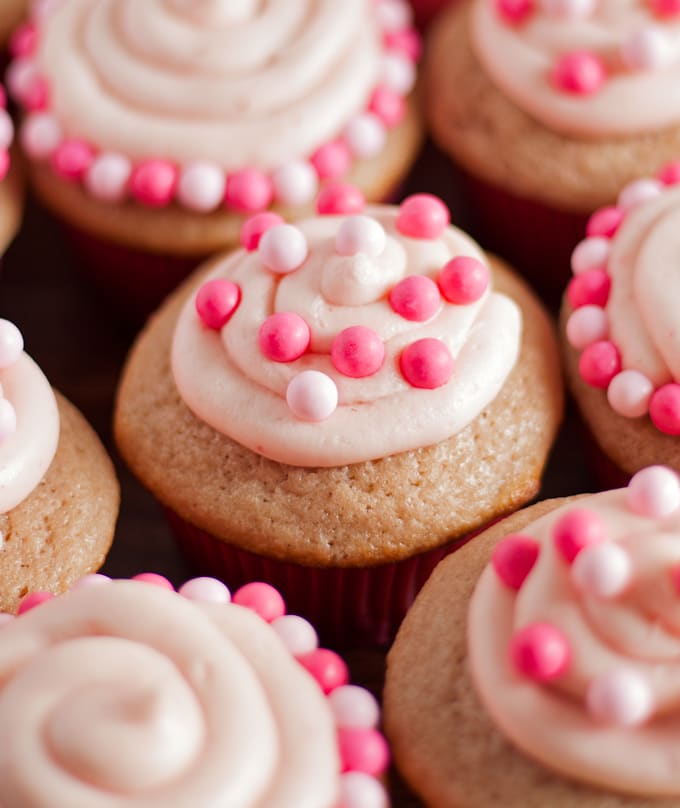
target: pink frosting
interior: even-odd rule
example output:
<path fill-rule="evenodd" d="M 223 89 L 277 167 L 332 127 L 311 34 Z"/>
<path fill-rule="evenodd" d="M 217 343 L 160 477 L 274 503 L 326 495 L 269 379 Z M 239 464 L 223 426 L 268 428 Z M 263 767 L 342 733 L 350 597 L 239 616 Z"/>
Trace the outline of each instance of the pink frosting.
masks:
<path fill-rule="evenodd" d="M 261 455 L 296 466 L 332 466 L 378 458 L 443 441 L 469 424 L 495 397 L 517 360 L 522 318 L 515 303 L 481 283 L 467 302 L 457 305 L 438 295 L 436 282 L 453 257 L 470 256 L 475 267 L 487 261 L 477 245 L 460 231 L 439 222 L 440 203 L 414 196 L 399 208 L 371 207 L 364 216 L 323 216 L 272 228 L 261 237 L 258 250 L 235 252 L 218 263 L 206 280 L 227 279 L 240 287 L 241 302 L 219 331 L 205 326 L 197 314 L 195 295 L 191 295 L 179 317 L 172 346 L 172 369 L 181 398 L 202 421 Z M 407 237 L 399 230 L 417 226 L 414 211 L 434 215 L 438 225 L 420 237 Z M 403 289 L 403 279 L 423 276 L 412 288 Z M 348 332 L 358 348 L 347 349 Z M 432 291 L 438 300 L 432 310 Z"/>
<path fill-rule="evenodd" d="M 39 484 L 50 465 L 56 452 L 59 436 L 59 416 L 56 400 L 48 381 L 35 363 L 25 354 L 21 354 L 17 360 L 8 366 L 0 369 L 0 383 L 1 387 L 0 406 L 10 405 L 15 417 L 15 428 L 0 438 L 0 513 L 6 513 L 23 501 Z"/>
<path fill-rule="evenodd" d="M 10 742 L 0 750 L 0 799 L 3 804 L 73 808 L 77 806 L 238 806 L 242 808 L 329 808 L 337 803 L 340 787 L 340 763 L 334 718 L 320 689 L 284 647 L 274 631 L 254 613 L 239 606 L 186 600 L 162 587 L 134 581 L 118 581 L 80 588 L 31 610 L 3 627 L 0 636 L 0 721 Z"/>
<path fill-rule="evenodd" d="M 652 3 L 640 0 L 542 0 L 526 4 L 526 10 L 517 21 L 498 11 L 504 4 L 494 0 L 476 0 L 472 13 L 472 43 L 477 56 L 494 83 L 518 106 L 551 129 L 571 135 L 596 138 L 634 135 L 676 125 L 680 122 L 680 101 L 677 90 L 680 73 L 680 14 L 655 15 Z"/>
<path fill-rule="evenodd" d="M 561 773 L 608 789 L 659 797 L 680 795 L 680 765 L 677 751 L 680 647 L 680 486 L 675 473 L 654 466 L 637 474 L 627 489 L 598 494 L 557 509 L 524 528 L 521 537 L 510 537 L 499 544 L 492 563 L 484 570 L 469 606 L 468 648 L 474 684 L 486 708 L 505 735 L 530 756 Z M 573 558 L 564 543 L 569 535 L 574 543 Z"/>

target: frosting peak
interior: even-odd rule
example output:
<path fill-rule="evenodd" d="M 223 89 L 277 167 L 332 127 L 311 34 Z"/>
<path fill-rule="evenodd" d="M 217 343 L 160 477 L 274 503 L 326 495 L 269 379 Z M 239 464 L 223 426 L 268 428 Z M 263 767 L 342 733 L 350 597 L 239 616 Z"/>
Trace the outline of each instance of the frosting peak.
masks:
<path fill-rule="evenodd" d="M 255 242 L 250 239 L 252 225 L 246 224 L 248 247 L 222 260 L 186 304 L 177 323 L 172 350 L 172 369 L 180 395 L 198 418 L 257 453 L 291 465 L 333 466 L 381 457 L 445 440 L 468 424 L 495 397 L 514 364 L 519 350 L 521 318 L 515 303 L 491 290 L 486 259 L 477 246 L 460 231 L 447 227 L 439 200 L 422 196 L 406 200 L 400 208 L 372 207 L 362 214 L 321 216 L 291 225 L 272 224 Z"/>

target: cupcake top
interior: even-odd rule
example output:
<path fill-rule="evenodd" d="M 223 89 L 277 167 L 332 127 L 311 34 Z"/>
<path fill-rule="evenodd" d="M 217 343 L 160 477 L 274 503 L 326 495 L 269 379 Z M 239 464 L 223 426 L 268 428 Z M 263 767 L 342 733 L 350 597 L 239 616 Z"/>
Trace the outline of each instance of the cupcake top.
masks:
<path fill-rule="evenodd" d="M 331 185 L 319 198 L 320 215 L 289 226 L 271 214 L 260 215 L 244 224 L 242 249 L 217 262 L 196 294 L 188 299 L 176 325 L 172 351 L 172 372 L 181 397 L 199 419 L 256 453 L 287 464 L 305 466 L 338 466 L 382 457 L 438 443 L 462 430 L 494 399 L 517 360 L 521 335 L 521 314 L 512 299 L 493 291 L 487 261 L 478 246 L 462 232 L 448 225 L 448 211 L 437 198 L 427 195 L 411 196 L 398 207 L 365 207 L 355 188 Z"/>
<path fill-rule="evenodd" d="M 626 489 L 596 494 L 556 509 L 496 545 L 492 559 L 479 580 L 469 607 L 468 646 L 473 680 L 485 707 L 504 734 L 527 754 L 563 774 L 607 789 L 657 797 L 680 795 L 680 770 L 677 765 L 678 660 L 680 648 L 680 485 L 676 473 L 658 465 L 637 472 Z"/>
<path fill-rule="evenodd" d="M 145 806 L 190 805 L 250 808 L 333 808 L 338 804 L 387 806 L 386 794 L 377 779 L 387 764 L 386 744 L 376 729 L 378 706 L 369 692 L 347 685 L 347 668 L 335 653 L 318 648 L 314 629 L 303 619 L 288 615 L 277 591 L 264 584 L 247 584 L 230 599 L 228 589 L 215 579 L 193 579 L 176 593 L 163 577 L 148 574 L 131 581 L 111 581 L 102 576 L 89 576 L 67 594 L 56 598 L 37 593 L 25 599 L 15 620 L 8 616 L 0 631 L 0 726 L 13 740 L 0 755 L 0 796 L 4 804 L 46 806 Z"/>
<path fill-rule="evenodd" d="M 591 386 L 605 390 L 612 410 L 627 418 L 649 417 L 660 432 L 670 435 L 680 435 L 680 337 L 675 275 L 680 224 L 680 163 L 665 166 L 657 178 L 638 180 L 623 189 L 616 205 L 596 212 L 588 223 L 587 238 L 578 245 L 572 256 L 573 278 L 567 290 L 567 300 L 574 310 L 567 323 L 567 339 L 580 354 L 578 369 L 583 380 Z"/>
<path fill-rule="evenodd" d="M 59 414 L 54 393 L 43 373 L 31 358 L 23 352 L 23 339 L 20 331 L 14 324 L 6 320 L 0 320 L 0 515 L 10 511 L 26 498 L 38 485 L 54 458 L 59 438 Z"/>
<path fill-rule="evenodd" d="M 573 136 L 590 138 L 625 137 L 680 125 L 680 100 L 676 86 L 680 78 L 680 3 L 666 0 L 476 0 L 472 13 L 472 41 L 476 55 L 495 84 L 520 108 L 551 129 Z"/>
<path fill-rule="evenodd" d="M 0 85 L 0 180 L 5 179 L 10 167 L 10 148 L 14 139 L 14 126 L 11 118 L 7 110 L 7 98 L 3 87 Z"/>
<path fill-rule="evenodd" d="M 22 132 L 22 144 L 32 158 L 47 160 L 64 179 L 82 182 L 89 193 L 102 200 L 119 201 L 129 196 L 141 204 L 160 207 L 173 202 L 200 213 L 224 206 L 239 211 L 258 211 L 275 202 L 296 206 L 313 200 L 319 181 L 344 174 L 354 160 L 373 157 L 383 149 L 387 130 L 400 122 L 405 114 L 405 97 L 413 87 L 418 44 L 407 0 L 302 0 L 293 4 L 266 0 L 80 0 L 34 4 L 33 20 L 13 39 L 15 59 L 8 74 L 9 87 L 28 113 Z"/>

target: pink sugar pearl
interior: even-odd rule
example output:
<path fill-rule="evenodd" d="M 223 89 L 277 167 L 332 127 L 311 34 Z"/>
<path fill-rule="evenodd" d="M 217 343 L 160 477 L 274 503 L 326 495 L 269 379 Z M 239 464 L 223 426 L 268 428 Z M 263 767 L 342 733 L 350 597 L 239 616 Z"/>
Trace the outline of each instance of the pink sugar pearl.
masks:
<path fill-rule="evenodd" d="M 658 179 L 665 185 L 671 186 L 680 183 L 680 161 L 673 161 L 662 167 L 657 176 Z"/>
<path fill-rule="evenodd" d="M 680 15 L 680 0 L 651 0 L 652 11 L 660 17 L 672 17 Z"/>
<path fill-rule="evenodd" d="M 21 356 L 24 346 L 24 342 L 22 334 L 18 327 L 10 321 L 5 319 L 0 319 L 0 369 L 4 369 L 15 363 Z"/>
<path fill-rule="evenodd" d="M 346 215 L 359 213 L 365 208 L 366 202 L 362 191 L 351 184 L 336 182 L 328 184 L 322 189 L 317 198 L 317 212 L 321 215 Z"/>
<path fill-rule="evenodd" d="M 590 270 L 606 270 L 607 265 L 611 251 L 611 245 L 609 239 L 601 236 L 589 237 L 579 243 L 572 253 L 571 260 L 571 266 L 574 276 Z"/>
<path fill-rule="evenodd" d="M 375 777 L 379 776 L 385 772 L 389 764 L 389 751 L 386 740 L 377 730 L 361 728 L 340 728 L 338 734 L 338 744 L 343 767 L 343 771 L 359 771 Z"/>
<path fill-rule="evenodd" d="M 604 307 L 608 300 L 611 287 L 611 279 L 605 271 L 598 269 L 594 269 L 579 274 L 570 281 L 567 291 L 567 298 L 572 308 L 578 308 L 585 305 L 593 305 Z"/>
<path fill-rule="evenodd" d="M 379 257 L 385 250 L 387 239 L 385 231 L 381 224 L 374 218 L 364 215 L 356 215 L 343 220 L 336 234 L 335 244 L 336 254 L 344 256 L 351 256 L 361 253 L 373 258 Z"/>
<path fill-rule="evenodd" d="M 35 23 L 24 23 L 15 30 L 10 41 L 10 52 L 14 58 L 30 57 L 35 51 L 38 38 L 37 29 Z"/>
<path fill-rule="evenodd" d="M 400 206 L 397 221 L 397 228 L 402 235 L 412 238 L 430 240 L 438 238 L 443 234 L 450 221 L 450 217 L 448 209 L 440 199 L 430 194 L 416 194 L 405 199 Z"/>
<path fill-rule="evenodd" d="M 377 372 L 383 365 L 385 354 L 385 346 L 379 335 L 370 328 L 363 326 L 354 326 L 343 330 L 334 338 L 331 348 L 331 359 L 335 368 L 344 375 L 353 378 L 362 378 L 370 376 Z"/>
<path fill-rule="evenodd" d="M 608 335 L 609 326 L 606 312 L 603 308 L 593 305 L 586 305 L 573 311 L 567 322 L 566 329 L 566 335 L 569 342 L 576 350 L 582 350 L 594 342 L 605 340 Z"/>
<path fill-rule="evenodd" d="M 650 399 L 649 412 L 650 417 L 657 429 L 666 434 L 675 436 L 680 435 L 680 385 L 673 383 L 669 383 L 656 390 Z"/>
<path fill-rule="evenodd" d="M 454 361 L 447 346 L 440 340 L 433 338 L 426 338 L 416 341 L 407 346 L 402 352 L 400 358 L 400 371 L 408 383 L 415 388 L 428 389 L 436 389 L 446 384 L 450 379 L 454 371 Z"/>
<path fill-rule="evenodd" d="M 338 654 L 330 650 L 319 648 L 311 653 L 298 658 L 299 661 L 316 680 L 326 695 L 338 688 L 347 684 L 349 680 L 349 674 L 346 664 Z"/>
<path fill-rule="evenodd" d="M 180 595 L 190 600 L 203 603 L 226 604 L 231 601 L 231 595 L 229 590 L 224 583 L 212 577 L 198 577 L 187 581 L 180 587 L 178 591 Z"/>
<path fill-rule="evenodd" d="M 396 51 L 406 56 L 410 61 L 415 62 L 419 60 L 422 53 L 422 42 L 418 32 L 411 28 L 408 28 L 400 30 L 385 32 L 384 41 L 385 45 L 389 51 Z"/>
<path fill-rule="evenodd" d="M 5 109 L 0 108 L 0 149 L 8 149 L 12 142 L 14 137 L 14 125 L 10 116 Z"/>
<path fill-rule="evenodd" d="M 251 252 L 258 249 L 262 235 L 274 226 L 285 223 L 283 217 L 276 213 L 272 212 L 262 212 L 247 219 L 242 226 L 240 234 L 240 243 L 247 251 Z"/>
<path fill-rule="evenodd" d="M 4 179 L 7 175 L 9 171 L 11 161 L 9 151 L 6 149 L 0 149 L 0 180 Z"/>
<path fill-rule="evenodd" d="M 633 563 L 628 553 L 620 546 L 612 542 L 604 542 L 583 548 L 574 561 L 571 570 L 572 580 L 579 590 L 598 598 L 605 599 L 614 598 L 621 594 L 628 586 L 632 579 L 633 573 Z"/>
<path fill-rule="evenodd" d="M 558 60 L 553 73 L 553 82 L 557 88 L 567 93 L 579 95 L 589 95 L 599 91 L 606 79 L 606 67 L 600 58 L 594 54 L 586 51 L 575 51 L 564 55 Z"/>
<path fill-rule="evenodd" d="M 582 352 L 578 365 L 580 375 L 586 383 L 599 389 L 606 389 L 615 376 L 621 371 L 621 359 L 617 347 L 611 341 L 603 340 L 588 345 Z"/>
<path fill-rule="evenodd" d="M 0 398 L 0 443 L 4 441 L 12 435 L 16 433 L 17 425 L 17 417 L 15 409 L 11 402 L 5 398 Z"/>
<path fill-rule="evenodd" d="M 195 298 L 195 309 L 203 325 L 212 330 L 220 330 L 229 320 L 238 307 L 241 299 L 241 291 L 237 285 L 226 279 L 219 278 L 208 281 L 201 286 Z"/>
<path fill-rule="evenodd" d="M 274 193 L 272 180 L 264 173 L 255 169 L 245 169 L 229 175 L 226 182 L 225 197 L 225 202 L 228 207 L 243 213 L 254 213 L 266 209 L 271 204 Z"/>
<path fill-rule="evenodd" d="M 94 160 L 95 155 L 91 146 L 84 141 L 75 139 L 63 141 L 55 150 L 52 155 L 52 167 L 57 174 L 64 179 L 72 181 L 77 181 L 83 178 Z"/>
<path fill-rule="evenodd" d="M 660 180 L 653 178 L 644 178 L 630 183 L 623 188 L 620 193 L 617 201 L 617 205 L 626 212 L 638 206 L 658 197 L 664 189 L 664 185 Z"/>
<path fill-rule="evenodd" d="M 613 238 L 625 216 L 625 211 L 616 206 L 609 206 L 600 209 L 591 215 L 587 224 L 586 231 L 588 237 L 600 237 Z"/>
<path fill-rule="evenodd" d="M 446 300 L 456 305 L 467 305 L 478 301 L 488 289 L 490 281 L 489 270 L 482 262 L 475 258 L 467 256 L 457 256 L 449 261 L 442 270 L 438 280 L 440 291 Z"/>
<path fill-rule="evenodd" d="M 132 580 L 138 581 L 170 591 L 175 591 L 173 584 L 165 577 L 155 573 L 147 572 L 138 574 L 132 577 Z"/>
<path fill-rule="evenodd" d="M 406 112 L 406 103 L 403 97 L 393 90 L 385 86 L 379 86 L 374 90 L 369 103 L 369 109 L 389 128 L 394 127 L 403 120 Z"/>
<path fill-rule="evenodd" d="M 677 512 L 680 505 L 680 481 L 677 475 L 672 469 L 658 465 L 645 468 L 637 472 L 631 479 L 627 487 L 626 500 L 628 507 L 635 513 L 648 518 L 659 519 L 667 517 Z"/>
<path fill-rule="evenodd" d="M 518 25 L 526 20 L 532 12 L 534 8 L 534 4 L 533 0 L 496 0 L 496 9 L 498 14 L 508 23 L 514 25 Z"/>
<path fill-rule="evenodd" d="M 392 288 L 389 297 L 389 301 L 393 310 L 406 320 L 418 322 L 425 322 L 435 315 L 441 306 L 441 298 L 438 286 L 430 277 L 419 275 L 412 275 L 406 277 Z"/>
<path fill-rule="evenodd" d="M 351 153 L 346 143 L 341 140 L 334 140 L 323 145 L 311 156 L 311 163 L 316 171 L 320 180 L 334 179 L 342 176 L 346 174 L 350 167 L 352 159 Z"/>
<path fill-rule="evenodd" d="M 648 412 L 650 402 L 654 389 L 652 382 L 643 374 L 633 369 L 628 369 L 617 374 L 611 381 L 607 389 L 607 398 L 610 405 L 615 412 L 627 418 L 636 418 L 644 416 Z"/>
<path fill-rule="evenodd" d="M 252 582 L 241 587 L 233 595 L 232 602 L 256 612 L 266 623 L 271 623 L 285 614 L 285 603 L 279 592 L 271 585 L 261 582 Z"/>
<path fill-rule="evenodd" d="M 548 682 L 558 678 L 568 669 L 571 653 L 568 641 L 562 632 L 554 626 L 548 623 L 533 623 L 518 631 L 511 640 L 510 649 L 511 659 L 517 671 L 524 676 L 532 680 L 540 682 Z"/>
<path fill-rule="evenodd" d="M 325 373 L 314 370 L 305 370 L 293 377 L 286 388 L 286 400 L 289 408 L 295 417 L 301 420 L 313 422 L 322 421 L 330 417 L 337 408 L 338 400 L 338 391 L 334 381 Z"/>
<path fill-rule="evenodd" d="M 55 597 L 52 593 L 39 591 L 29 594 L 21 600 L 17 610 L 17 615 L 21 615 L 51 600 Z"/>
<path fill-rule="evenodd" d="M 337 726 L 347 728 L 363 728 L 367 729 L 374 728 L 378 725 L 380 717 L 380 710 L 376 699 L 369 691 L 364 688 L 353 685 L 346 685 L 337 688 L 329 695 L 329 701 Z"/>
<path fill-rule="evenodd" d="M 388 808 L 389 800 L 385 789 L 378 780 L 362 772 L 345 772 L 340 779 L 340 802 L 336 808 Z"/>
<path fill-rule="evenodd" d="M 291 654 L 296 657 L 307 655 L 315 651 L 318 647 L 318 637 L 316 631 L 309 621 L 297 615 L 285 615 L 272 622 L 272 627 Z"/>
<path fill-rule="evenodd" d="M 304 319 L 294 312 L 277 312 L 266 319 L 259 329 L 258 338 L 258 345 L 263 355 L 272 361 L 285 363 L 294 361 L 300 357 L 308 350 L 311 339 L 311 331 Z"/>
<path fill-rule="evenodd" d="M 557 521 L 553 528 L 552 536 L 557 550 L 564 560 L 569 564 L 573 563 L 577 556 L 587 547 L 604 542 L 607 538 L 607 529 L 605 523 L 597 513 L 583 508 L 571 509 Z"/>
<path fill-rule="evenodd" d="M 140 163 L 133 169 L 130 179 L 130 192 L 135 200 L 144 205 L 156 208 L 161 208 L 169 205 L 173 199 L 177 185 L 178 177 L 178 170 L 172 163 L 162 160 L 147 160 Z"/>
<path fill-rule="evenodd" d="M 638 672 L 632 669 L 619 668 L 602 675 L 591 681 L 586 692 L 586 705 L 590 714 L 604 724 L 623 727 L 629 727 L 639 725 L 648 719 L 653 709 L 653 696 L 650 686 Z"/>
<path fill-rule="evenodd" d="M 271 271 L 278 274 L 286 274 L 297 270 L 306 260 L 308 253 L 307 241 L 302 231 L 293 225 L 287 224 L 280 224 L 269 228 L 261 236 L 258 248 L 260 256 L 265 266 Z"/>
<path fill-rule="evenodd" d="M 520 534 L 514 534 L 506 537 L 496 545 L 492 554 L 492 565 L 497 575 L 503 584 L 513 590 L 519 590 L 534 566 L 539 556 L 540 546 L 536 540 L 528 536 Z"/>

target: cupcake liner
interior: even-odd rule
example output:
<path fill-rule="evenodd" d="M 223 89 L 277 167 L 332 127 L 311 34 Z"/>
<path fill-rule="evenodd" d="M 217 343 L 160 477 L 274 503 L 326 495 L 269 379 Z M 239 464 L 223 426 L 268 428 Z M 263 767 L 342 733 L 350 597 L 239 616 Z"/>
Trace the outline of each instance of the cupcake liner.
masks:
<path fill-rule="evenodd" d="M 123 316 L 136 321 L 142 321 L 155 310 L 165 297 L 205 259 L 206 255 L 186 256 L 175 256 L 144 251 L 106 241 L 68 224 L 61 223 L 66 237 L 76 257 L 81 275 L 101 292 L 106 298 Z"/>
<path fill-rule="evenodd" d="M 446 7 L 453 4 L 458 0 L 409 0 L 414 11 L 416 24 L 420 29 L 424 29 L 431 23 L 435 16 L 439 13 Z"/>
<path fill-rule="evenodd" d="M 588 215 L 559 210 L 529 199 L 518 197 L 463 171 L 459 176 L 469 203 L 470 230 L 484 245 L 486 249 L 497 253 L 511 263 L 515 269 L 529 281 L 549 304 L 557 306 L 571 277 L 571 255 L 576 245 L 582 240 L 588 221 Z"/>
<path fill-rule="evenodd" d="M 254 580 L 264 581 L 278 589 L 288 604 L 290 613 L 298 614 L 312 621 L 323 641 L 334 646 L 365 646 L 386 645 L 390 643 L 409 607 L 439 561 L 489 525 L 440 547 L 397 562 L 365 568 L 315 568 L 270 558 L 234 547 L 182 519 L 176 512 L 166 508 L 165 512 L 183 556 L 196 572 L 222 578 L 232 589 Z"/>

